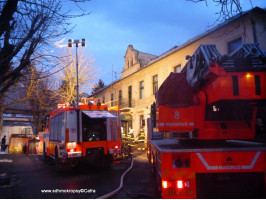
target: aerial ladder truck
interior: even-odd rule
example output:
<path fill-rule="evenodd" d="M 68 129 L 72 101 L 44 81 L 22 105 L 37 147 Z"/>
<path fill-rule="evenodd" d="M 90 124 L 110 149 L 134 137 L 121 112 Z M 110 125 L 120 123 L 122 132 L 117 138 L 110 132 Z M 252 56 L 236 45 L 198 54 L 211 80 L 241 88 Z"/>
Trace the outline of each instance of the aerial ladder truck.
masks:
<path fill-rule="evenodd" d="M 266 148 L 265 143 L 255 139 L 256 120 L 258 111 L 266 106 L 266 73 L 265 54 L 257 44 L 244 44 L 229 55 L 221 56 L 214 44 L 201 44 L 192 56 L 187 56 L 188 61 L 181 73 L 171 73 L 167 79 L 161 85 L 156 95 L 156 101 L 151 107 L 151 117 L 148 121 L 148 135 L 149 139 L 148 146 L 148 157 L 153 170 L 156 182 L 156 191 L 163 198 L 265 198 Z"/>

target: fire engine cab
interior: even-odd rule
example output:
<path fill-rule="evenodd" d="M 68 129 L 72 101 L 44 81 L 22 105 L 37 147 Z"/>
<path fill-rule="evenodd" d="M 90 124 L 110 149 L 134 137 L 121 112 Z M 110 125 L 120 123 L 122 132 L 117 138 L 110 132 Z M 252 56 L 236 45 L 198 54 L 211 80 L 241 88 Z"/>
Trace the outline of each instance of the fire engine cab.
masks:
<path fill-rule="evenodd" d="M 181 73 L 171 73 L 161 86 L 156 95 L 156 101 L 151 107 L 151 117 L 148 122 L 149 130 L 148 157 L 153 169 L 157 184 L 156 188 L 159 195 L 163 198 L 265 198 L 266 144 L 255 139 L 255 128 L 257 113 L 259 109 L 266 106 L 266 73 L 265 54 L 257 44 L 245 44 L 229 55 L 221 56 L 215 45 L 207 44 L 201 44 L 192 56 L 187 56 L 188 61 Z"/>
<path fill-rule="evenodd" d="M 119 109 L 118 106 L 109 107 L 104 103 L 102 99 L 92 98 L 84 98 L 79 105 L 79 112 L 72 106 L 64 104 L 59 104 L 57 109 L 50 113 L 47 133 L 45 133 L 43 137 L 44 141 L 43 149 L 44 158 L 50 157 L 54 159 L 58 170 L 62 169 L 66 166 L 75 166 L 79 162 L 86 162 L 101 167 L 111 166 L 109 165 L 121 157 L 121 142 Z"/>

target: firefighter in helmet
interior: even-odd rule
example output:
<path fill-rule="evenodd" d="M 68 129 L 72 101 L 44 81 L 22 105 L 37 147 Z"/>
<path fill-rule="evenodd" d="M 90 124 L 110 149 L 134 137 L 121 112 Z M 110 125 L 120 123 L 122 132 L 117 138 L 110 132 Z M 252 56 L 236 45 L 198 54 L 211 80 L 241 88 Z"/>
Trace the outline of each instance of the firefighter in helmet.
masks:
<path fill-rule="evenodd" d="M 134 130 L 130 128 L 130 130 L 127 136 L 128 148 L 129 151 L 132 156 L 134 148 L 135 144 L 134 131 Z"/>
<path fill-rule="evenodd" d="M 145 145 L 144 147 L 145 143 L 144 145 L 145 141 L 145 134 L 143 130 L 144 129 L 141 129 L 139 134 L 138 135 L 138 150 L 145 150 Z"/>

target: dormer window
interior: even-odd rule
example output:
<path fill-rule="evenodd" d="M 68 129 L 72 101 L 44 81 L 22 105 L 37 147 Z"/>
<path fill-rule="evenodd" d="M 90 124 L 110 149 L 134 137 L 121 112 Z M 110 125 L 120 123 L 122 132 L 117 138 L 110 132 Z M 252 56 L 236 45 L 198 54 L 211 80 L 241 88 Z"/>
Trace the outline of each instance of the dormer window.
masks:
<path fill-rule="evenodd" d="M 133 66 L 133 58 L 128 58 L 127 63 L 127 67 L 129 68 Z"/>
<path fill-rule="evenodd" d="M 124 57 L 124 59 L 125 57 L 123 70 L 121 74 L 121 78 L 122 78 L 126 77 L 140 69 L 144 66 L 145 66 L 153 59 L 157 57 L 153 55 L 137 51 L 137 50 L 133 48 L 133 45 L 128 45 L 128 47 L 126 53 Z"/>

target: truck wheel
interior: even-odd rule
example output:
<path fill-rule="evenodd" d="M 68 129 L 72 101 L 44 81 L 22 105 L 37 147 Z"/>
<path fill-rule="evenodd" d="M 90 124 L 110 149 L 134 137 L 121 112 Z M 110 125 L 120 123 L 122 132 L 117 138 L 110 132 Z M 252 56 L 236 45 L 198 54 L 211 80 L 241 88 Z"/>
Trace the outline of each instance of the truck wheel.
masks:
<path fill-rule="evenodd" d="M 157 172 L 156 181 L 156 196 L 161 199 L 162 197 L 162 181 L 160 176 Z"/>
<path fill-rule="evenodd" d="M 46 163 L 48 160 L 48 156 L 47 155 L 45 143 L 43 145 L 43 158 Z"/>
<path fill-rule="evenodd" d="M 58 158 L 58 150 L 56 146 L 55 153 L 55 167 L 56 171 L 61 171 L 62 170 L 62 166 L 60 158 Z"/>
<path fill-rule="evenodd" d="M 111 168 L 112 162 L 113 164 L 113 160 L 111 156 L 112 155 L 107 155 L 103 156 L 100 156 L 102 157 L 98 158 L 95 164 L 95 167 L 97 167 L 97 169 L 102 170 L 110 170 Z"/>
<path fill-rule="evenodd" d="M 152 164 L 152 171 L 155 177 L 156 175 L 156 168 L 155 161 L 155 157 L 153 154 L 151 162 Z"/>
<path fill-rule="evenodd" d="M 111 168 L 112 162 L 113 164 L 113 159 L 112 155 L 108 155 L 104 157 L 103 164 L 105 166 L 103 166 L 105 170 L 110 170 Z"/>
<path fill-rule="evenodd" d="M 147 156 L 148 160 L 150 166 L 152 162 L 151 159 L 151 154 L 148 154 L 147 152 Z"/>
<path fill-rule="evenodd" d="M 156 165 L 156 162 L 154 154 L 152 157 L 152 170 L 155 180 L 155 191 L 156 195 L 158 198 L 162 198 L 162 182 L 161 177 L 158 172 Z"/>

